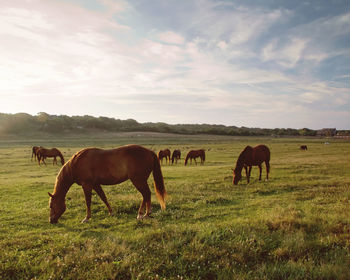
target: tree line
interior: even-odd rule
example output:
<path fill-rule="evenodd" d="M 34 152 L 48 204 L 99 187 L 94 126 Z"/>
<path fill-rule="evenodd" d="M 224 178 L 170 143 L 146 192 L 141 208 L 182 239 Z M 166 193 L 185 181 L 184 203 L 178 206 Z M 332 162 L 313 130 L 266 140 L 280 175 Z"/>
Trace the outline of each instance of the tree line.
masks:
<path fill-rule="evenodd" d="M 266 129 L 268 128 L 253 128 L 221 125 L 199 124 L 176 124 L 172 125 L 161 122 L 153 123 L 149 122 L 145 123 L 140 123 L 133 119 L 122 120 L 113 118 L 103 117 L 95 117 L 87 115 L 81 116 L 51 115 L 41 112 L 34 116 L 26 113 L 8 114 L 0 113 L 0 136 L 15 135 L 35 135 L 43 133 L 48 134 L 56 134 L 65 135 L 81 133 L 82 134 L 98 130 L 104 132 L 133 132 L 138 131 L 183 134 L 208 134 L 219 135 L 242 136 L 316 136 L 318 131 L 306 128 L 299 129 L 285 128 Z"/>

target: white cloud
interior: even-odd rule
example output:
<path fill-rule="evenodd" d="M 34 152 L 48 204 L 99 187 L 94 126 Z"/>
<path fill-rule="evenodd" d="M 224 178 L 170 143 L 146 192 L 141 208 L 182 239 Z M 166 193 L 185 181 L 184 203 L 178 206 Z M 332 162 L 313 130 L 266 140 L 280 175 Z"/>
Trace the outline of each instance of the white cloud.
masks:
<path fill-rule="evenodd" d="M 165 43 L 181 45 L 183 44 L 185 40 L 184 39 L 181 35 L 171 31 L 166 31 L 168 32 L 163 32 L 158 35 L 158 37 L 161 41 Z"/>
<path fill-rule="evenodd" d="M 21 96 L 18 101 L 30 95 L 40 95 L 56 101 L 62 96 L 68 97 L 75 102 L 81 97 L 85 100 L 96 101 L 85 105 L 89 114 L 110 115 L 132 117 L 140 121 L 159 120 L 174 123 L 183 122 L 190 116 L 193 122 L 216 121 L 209 119 L 209 113 L 232 117 L 226 124 L 235 124 L 238 118 L 243 126 L 246 118 L 253 125 L 254 119 L 259 121 L 258 126 L 273 126 L 277 114 L 283 115 L 281 122 L 294 115 L 307 116 L 308 108 L 314 108 L 315 104 L 328 105 L 329 110 L 349 104 L 349 88 L 339 83 L 335 86 L 314 77 L 307 71 L 328 57 L 324 49 L 314 44 L 315 39 L 309 31 L 301 32 L 297 27 L 283 37 L 268 35 L 269 28 L 289 17 L 293 13 L 283 10 L 269 10 L 239 7 L 225 2 L 200 1 L 191 19 L 184 23 L 184 28 L 157 27 L 141 32 L 127 20 L 127 13 L 137 14 L 132 6 L 132 2 L 104 0 L 99 0 L 106 9 L 98 12 L 61 1 L 38 1 L 26 2 L 14 0 L 0 8 L 0 96 Z M 346 33 L 348 15 L 323 22 L 323 26 L 337 26 L 339 35 Z M 169 110 L 174 104 L 183 110 L 180 118 L 174 121 L 174 113 Z M 262 50 L 257 44 L 258 39 L 266 35 L 265 42 L 270 40 Z M 124 24 L 120 24 L 113 16 L 122 12 Z M 307 69 L 296 69 L 302 61 Z M 162 113 L 152 114 L 158 111 L 159 107 L 166 108 Z M 11 106 L 16 106 L 15 97 L 11 101 Z M 311 30 L 315 23 L 305 28 Z M 109 111 L 104 110 L 111 104 Z M 295 70 L 292 75 L 288 70 Z M 195 113 L 188 108 L 195 108 Z"/>
<path fill-rule="evenodd" d="M 295 67 L 298 62 L 303 58 L 305 58 L 303 54 L 307 45 L 308 41 L 309 40 L 301 38 L 295 37 L 291 37 L 281 48 L 277 39 L 273 39 L 267 46 L 263 48 L 262 53 L 262 59 L 265 61 L 273 61 L 280 65 L 284 67 L 289 68 Z M 313 59 L 316 57 L 310 55 L 306 58 Z M 322 57 L 318 57 L 319 59 Z"/>

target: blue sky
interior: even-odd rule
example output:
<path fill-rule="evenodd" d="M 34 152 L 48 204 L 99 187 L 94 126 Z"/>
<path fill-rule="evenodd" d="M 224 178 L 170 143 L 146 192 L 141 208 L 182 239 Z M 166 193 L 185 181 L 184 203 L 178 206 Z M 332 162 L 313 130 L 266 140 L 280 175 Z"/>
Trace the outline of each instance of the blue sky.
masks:
<path fill-rule="evenodd" d="M 202 123 L 271 128 L 283 127 L 300 128 L 306 127 L 316 129 L 326 127 L 335 127 L 339 129 L 350 129 L 350 1 L 280 1 L 166 0 L 134 1 L 93 0 L 13 0 L 0 2 L 0 112 L 9 113 L 26 112 L 34 115 L 41 111 L 52 114 L 105 116 L 123 119 L 132 118 L 140 122 L 193 123 Z"/>

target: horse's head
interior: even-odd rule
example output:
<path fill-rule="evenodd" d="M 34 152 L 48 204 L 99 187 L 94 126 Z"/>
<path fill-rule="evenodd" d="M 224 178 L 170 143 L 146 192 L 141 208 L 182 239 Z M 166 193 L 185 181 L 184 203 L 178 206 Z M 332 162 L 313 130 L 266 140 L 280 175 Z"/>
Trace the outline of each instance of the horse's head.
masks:
<path fill-rule="evenodd" d="M 61 199 L 57 198 L 58 197 L 49 193 L 48 193 L 50 197 L 49 203 L 50 209 L 50 215 L 49 219 L 50 223 L 57 223 L 58 221 L 58 220 L 65 211 L 66 209 L 65 201 Z"/>
<path fill-rule="evenodd" d="M 62 156 L 61 161 L 62 166 L 63 166 L 65 162 Z"/>
<path fill-rule="evenodd" d="M 236 171 L 238 170 L 233 170 L 233 184 L 236 185 L 237 185 L 241 178 L 242 178 L 241 173 L 241 172 Z"/>

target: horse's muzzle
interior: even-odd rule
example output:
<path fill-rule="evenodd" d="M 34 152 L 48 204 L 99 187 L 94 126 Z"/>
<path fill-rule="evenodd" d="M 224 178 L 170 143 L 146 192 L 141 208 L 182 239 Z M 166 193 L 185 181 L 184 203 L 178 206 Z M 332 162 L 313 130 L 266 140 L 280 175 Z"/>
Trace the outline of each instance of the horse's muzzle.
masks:
<path fill-rule="evenodd" d="M 49 218 L 49 222 L 52 224 L 56 224 L 58 221 L 58 219 L 55 219 Z"/>

